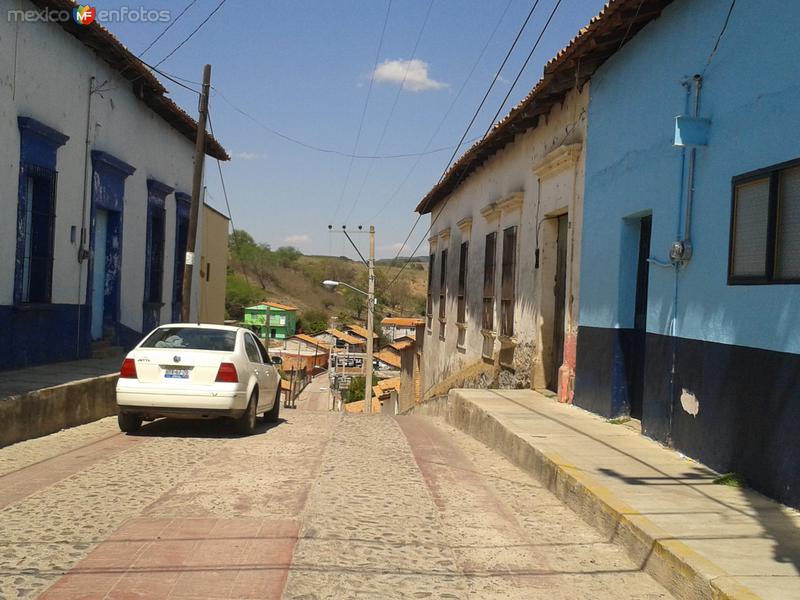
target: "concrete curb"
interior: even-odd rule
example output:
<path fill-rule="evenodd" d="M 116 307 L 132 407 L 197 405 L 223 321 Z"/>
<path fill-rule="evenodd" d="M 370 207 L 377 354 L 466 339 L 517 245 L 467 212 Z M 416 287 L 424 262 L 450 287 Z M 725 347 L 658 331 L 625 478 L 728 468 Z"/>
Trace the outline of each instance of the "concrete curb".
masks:
<path fill-rule="evenodd" d="M 672 536 L 666 531 L 625 503 L 589 475 L 571 465 L 564 457 L 539 450 L 531 443 L 513 432 L 486 411 L 462 397 L 454 390 L 446 397 L 439 397 L 411 408 L 407 413 L 444 418 L 450 424 L 503 454 L 516 465 L 532 474 L 584 520 L 612 540 L 622 545 L 632 560 L 678 598 L 696 600 L 758 600 L 758 596 L 738 582 L 722 569 Z"/>
<path fill-rule="evenodd" d="M 62 429 L 88 423 L 117 413 L 115 390 L 118 373 L 71 382 L 0 399 L 0 447 L 56 432 Z"/>

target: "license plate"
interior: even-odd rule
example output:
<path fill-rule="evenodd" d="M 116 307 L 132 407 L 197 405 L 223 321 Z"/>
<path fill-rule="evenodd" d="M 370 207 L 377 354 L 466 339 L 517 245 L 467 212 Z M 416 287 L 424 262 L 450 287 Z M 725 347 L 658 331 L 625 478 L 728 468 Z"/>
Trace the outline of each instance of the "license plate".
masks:
<path fill-rule="evenodd" d="M 189 370 L 181 368 L 177 369 L 172 368 L 170 369 L 165 369 L 164 378 L 184 379 L 188 379 L 189 375 Z"/>

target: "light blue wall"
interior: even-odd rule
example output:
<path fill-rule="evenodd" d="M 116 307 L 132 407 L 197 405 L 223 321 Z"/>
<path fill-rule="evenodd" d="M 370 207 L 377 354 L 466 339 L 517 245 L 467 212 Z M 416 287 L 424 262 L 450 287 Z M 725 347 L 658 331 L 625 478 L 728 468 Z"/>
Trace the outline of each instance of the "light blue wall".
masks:
<path fill-rule="evenodd" d="M 800 3 L 796 0 L 738 1 L 718 51 L 705 72 L 699 115 L 712 119 L 708 146 L 698 150 L 692 234 L 695 258 L 678 274 L 676 336 L 782 351 L 800 353 L 800 285 L 727 286 L 727 278 L 732 176 L 800 157 Z M 675 115 L 687 113 L 687 93 L 681 81 L 703 71 L 730 6 L 729 0 L 678 0 L 600 68 L 590 83 L 583 238 L 582 245 L 580 325 L 596 327 L 632 327 L 638 233 L 632 222 L 624 218 L 653 213 L 652 257 L 666 262 L 670 243 L 680 236 L 682 150 L 672 146 Z M 673 269 L 650 265 L 648 332 L 672 334 L 676 277 Z"/>

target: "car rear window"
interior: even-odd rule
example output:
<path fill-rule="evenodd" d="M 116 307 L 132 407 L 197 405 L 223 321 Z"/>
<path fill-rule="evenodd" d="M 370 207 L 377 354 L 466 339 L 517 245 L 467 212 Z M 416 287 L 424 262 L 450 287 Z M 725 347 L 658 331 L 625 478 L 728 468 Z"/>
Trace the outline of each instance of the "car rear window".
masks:
<path fill-rule="evenodd" d="M 166 327 L 157 329 L 140 346 L 144 348 L 174 348 L 215 351 L 232 352 L 235 346 L 236 336 L 236 331 L 216 329 L 181 327 Z"/>

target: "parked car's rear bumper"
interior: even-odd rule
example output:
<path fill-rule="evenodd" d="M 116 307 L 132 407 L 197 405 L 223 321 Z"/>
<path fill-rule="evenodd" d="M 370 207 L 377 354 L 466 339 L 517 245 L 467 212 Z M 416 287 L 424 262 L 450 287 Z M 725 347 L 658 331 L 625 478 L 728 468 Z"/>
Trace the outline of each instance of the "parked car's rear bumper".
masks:
<path fill-rule="evenodd" d="M 184 417 L 193 418 L 238 417 L 245 413 L 248 403 L 248 399 L 246 391 L 213 392 L 207 391 L 150 389 L 139 387 L 134 389 L 117 386 L 117 403 L 119 411 L 139 413 L 149 417 Z"/>

